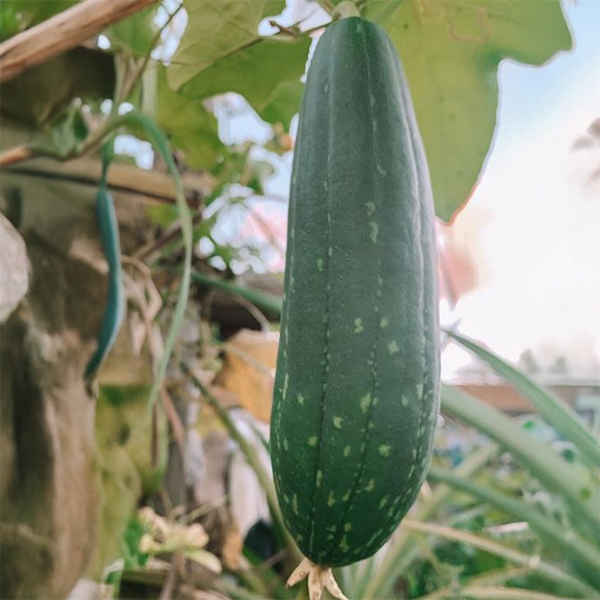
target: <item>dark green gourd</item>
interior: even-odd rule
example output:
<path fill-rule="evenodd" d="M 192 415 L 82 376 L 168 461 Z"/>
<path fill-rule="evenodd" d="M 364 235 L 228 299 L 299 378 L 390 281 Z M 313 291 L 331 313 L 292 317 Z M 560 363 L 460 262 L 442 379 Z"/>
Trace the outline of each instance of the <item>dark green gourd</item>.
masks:
<path fill-rule="evenodd" d="M 301 111 L 291 184 L 285 290 L 272 419 L 272 457 L 275 483 L 285 522 L 302 552 L 315 564 L 331 567 L 349 564 L 371 555 L 389 538 L 416 497 L 428 466 L 439 405 L 439 360 L 433 206 L 428 171 L 407 84 L 395 48 L 381 28 L 354 16 L 332 24 L 320 40 L 309 70 Z"/>

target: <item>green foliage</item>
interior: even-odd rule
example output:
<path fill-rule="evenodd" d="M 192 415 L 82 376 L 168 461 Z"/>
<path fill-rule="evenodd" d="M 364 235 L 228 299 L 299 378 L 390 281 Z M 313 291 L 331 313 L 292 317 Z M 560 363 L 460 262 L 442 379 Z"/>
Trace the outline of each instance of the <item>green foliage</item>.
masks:
<path fill-rule="evenodd" d="M 212 169 L 219 158 L 223 158 L 226 151 L 218 135 L 218 125 L 215 116 L 204 107 L 201 101 L 191 101 L 180 93 L 172 91 L 168 86 L 165 68 L 159 66 L 157 78 L 157 111 L 156 118 L 157 122 L 169 136 L 172 144 L 176 148 L 184 152 L 185 162 L 189 167 L 199 169 Z"/>
<path fill-rule="evenodd" d="M 73 154 L 88 135 L 88 127 L 79 109 L 72 107 L 67 113 L 62 115 L 53 126 L 45 135 L 31 144 L 32 148 L 41 153 L 47 154 L 51 154 L 58 157 L 66 158 Z"/>
<path fill-rule="evenodd" d="M 538 385 L 525 375 L 477 343 L 453 332 L 448 332 L 450 337 L 485 361 L 500 375 L 510 383 L 530 401 L 547 421 L 551 425 L 568 440 L 572 442 L 581 453 L 582 459 L 594 468 L 600 467 L 600 443 L 586 427 L 582 421 L 566 403 Z"/>
<path fill-rule="evenodd" d="M 573 519 L 582 520 L 587 523 L 588 535 L 598 532 L 598 525 L 600 517 L 598 513 L 600 490 L 589 471 L 582 464 L 569 464 L 546 443 L 539 440 L 520 428 L 513 420 L 488 405 L 449 386 L 442 386 L 442 400 L 443 410 L 457 417 L 486 434 L 511 452 L 550 491 L 560 494 L 570 506 Z"/>
<path fill-rule="evenodd" d="M 497 72 L 500 61 L 509 58 L 526 64 L 539 65 L 549 60 L 556 52 L 571 49 L 571 37 L 558 0 L 538 2 L 523 2 L 516 0 L 452 0 L 445 2 L 425 0 L 367 2 L 366 15 L 387 30 L 398 48 L 410 86 L 431 173 L 437 216 L 448 221 L 469 195 L 477 181 L 492 141 L 498 104 Z"/>
<path fill-rule="evenodd" d="M 303 73 L 310 44 L 309 37 L 297 40 L 276 36 L 263 39 L 234 54 L 223 57 L 201 71 L 181 87 L 181 92 L 191 100 L 198 100 L 227 92 L 238 92 L 259 112 L 268 105 L 277 87 L 281 82 L 298 80 Z"/>
<path fill-rule="evenodd" d="M 260 117 L 269 123 L 281 123 L 285 131 L 289 131 L 290 122 L 292 118 L 299 110 L 303 87 L 303 84 L 299 81 L 286 81 L 279 84 L 275 90 L 268 103 L 259 113 Z"/>
<path fill-rule="evenodd" d="M 79 0 L 3 0 L 0 4 L 0 41 L 4 41 L 22 31 L 44 21 L 58 13 L 68 9 Z"/>
<path fill-rule="evenodd" d="M 122 50 L 131 51 L 132 54 L 144 56 L 152 50 L 158 30 L 155 19 L 158 8 L 158 3 L 148 7 L 111 26 L 107 33 L 113 47 L 117 50 Z"/>
<path fill-rule="evenodd" d="M 251 2 L 240 2 L 236 0 L 187 0 L 184 5 L 188 15 L 188 25 L 173 59 L 173 63 L 169 71 L 169 83 L 174 89 L 178 89 L 196 77 L 207 68 L 256 44 L 260 44 L 263 38 L 258 34 L 258 25 L 265 17 L 278 14 L 285 8 L 285 0 L 255 0 Z"/>

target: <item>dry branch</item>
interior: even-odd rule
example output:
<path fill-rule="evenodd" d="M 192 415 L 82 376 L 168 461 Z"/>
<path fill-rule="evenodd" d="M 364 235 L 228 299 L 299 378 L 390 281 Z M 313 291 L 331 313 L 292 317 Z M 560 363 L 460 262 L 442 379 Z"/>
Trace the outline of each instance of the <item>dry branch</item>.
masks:
<path fill-rule="evenodd" d="M 118 22 L 152 4 L 157 0 L 86 0 L 15 36 L 0 45 L 0 82 L 8 81 L 24 71 L 78 45 L 104 30 L 108 26 Z"/>

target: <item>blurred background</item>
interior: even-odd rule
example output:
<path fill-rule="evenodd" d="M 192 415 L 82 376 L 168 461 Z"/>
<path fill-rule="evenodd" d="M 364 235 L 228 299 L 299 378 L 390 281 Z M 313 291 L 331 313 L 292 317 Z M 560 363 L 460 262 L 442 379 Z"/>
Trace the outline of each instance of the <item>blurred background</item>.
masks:
<path fill-rule="evenodd" d="M 303 0 L 230 2 L 164 0 L 94 30 L 94 36 L 2 82 L 0 145 L 1 272 L 1 591 L 4 598 L 304 598 L 305 592 L 284 585 L 299 556 L 279 515 L 271 478 L 268 439 L 285 261 L 289 184 L 305 68 L 336 3 Z M 394 2 L 356 2 L 360 10 L 389 31 L 404 61 L 431 168 L 436 198 L 442 356 L 442 404 L 431 471 L 409 516 L 375 557 L 335 572 L 349 598 L 451 598 L 596 599 L 600 593 L 600 326 L 600 50 L 598 1 L 531 3 L 527 9 L 505 1 Z M 97 191 L 104 182 L 114 200 L 121 238 L 123 286 L 127 309 L 115 344 L 93 382 L 82 379 L 106 310 L 109 269 L 94 214 Z M 7 69 L 24 33 L 79 3 L 2 0 L 0 69 Z M 426 82 L 444 60 L 446 44 L 458 44 L 475 76 L 450 75 L 431 91 Z M 437 113 L 432 94 L 440 94 L 463 110 L 458 130 L 433 128 Z M 454 182 L 445 170 L 443 154 L 457 155 L 470 175 Z M 414 18 L 421 28 L 417 42 L 398 36 L 394 20 Z M 182 300 L 186 261 L 186 218 L 192 230 L 190 295 Z M 115 158 L 104 181 L 100 146 L 114 134 Z M 139 114 L 154 120 L 172 147 L 165 153 L 144 121 L 126 117 Z M 422 43 L 433 65 L 431 73 L 412 61 Z M 171 156 L 181 177 L 184 197 L 172 179 Z M 36 40 L 52 39 L 52 32 L 42 30 Z"/>

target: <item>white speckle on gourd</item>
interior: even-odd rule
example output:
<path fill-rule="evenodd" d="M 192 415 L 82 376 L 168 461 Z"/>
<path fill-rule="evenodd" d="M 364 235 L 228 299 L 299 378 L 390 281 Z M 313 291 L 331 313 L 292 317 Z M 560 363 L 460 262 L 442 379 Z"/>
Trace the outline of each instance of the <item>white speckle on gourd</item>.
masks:
<path fill-rule="evenodd" d="M 323 474 L 321 470 L 318 470 L 316 476 L 316 487 L 319 488 L 320 488 L 322 482 L 323 476 Z"/>
<path fill-rule="evenodd" d="M 367 210 L 367 215 L 370 216 L 375 212 L 376 208 L 376 204 L 373 202 L 367 202 L 366 201 L 365 206 Z"/>
<path fill-rule="evenodd" d="M 335 428 L 340 429 L 342 428 L 342 421 L 343 421 L 342 417 L 338 417 L 333 417 L 333 424 Z"/>
<path fill-rule="evenodd" d="M 297 402 L 301 405 L 305 404 L 304 403 L 305 398 L 304 397 L 302 394 L 298 394 L 297 398 Z"/>
<path fill-rule="evenodd" d="M 354 332 L 355 334 L 359 334 L 363 332 L 364 330 L 362 318 L 356 318 L 354 322 Z"/>
<path fill-rule="evenodd" d="M 380 327 L 384 329 L 389 326 L 389 320 L 387 317 L 383 317 L 380 321 Z"/>
<path fill-rule="evenodd" d="M 328 507 L 332 507 L 336 502 L 335 497 L 333 491 L 330 491 L 329 494 L 327 502 Z"/>
<path fill-rule="evenodd" d="M 370 234 L 370 238 L 373 243 L 376 243 L 379 231 L 379 225 L 378 223 L 374 221 L 370 221 L 369 224 L 370 230 L 371 228 Z"/>
<path fill-rule="evenodd" d="M 372 399 L 370 393 L 368 393 L 368 394 L 361 398 L 360 401 L 360 407 L 362 412 L 365 413 L 368 411 L 370 404 L 371 406 Z"/>
<path fill-rule="evenodd" d="M 401 399 L 401 404 L 405 407 L 407 407 L 409 404 L 409 400 L 406 396 L 402 396 Z"/>
<path fill-rule="evenodd" d="M 308 439 L 308 445 L 312 447 L 316 446 L 317 442 L 317 437 L 315 436 L 310 436 Z"/>
<path fill-rule="evenodd" d="M 324 268 L 324 263 L 323 259 L 320 258 L 316 260 L 317 271 L 318 270 L 319 272 L 323 272 Z"/>
<path fill-rule="evenodd" d="M 390 456 L 391 445 L 385 444 L 383 444 L 379 446 L 379 453 L 381 456 L 388 457 Z"/>
<path fill-rule="evenodd" d="M 350 450 L 351 450 L 350 446 L 346 446 L 343 451 L 343 455 L 344 457 L 348 457 L 350 454 Z"/>
<path fill-rule="evenodd" d="M 366 487 L 364 488 L 366 492 L 367 491 L 371 491 L 374 489 L 375 485 L 375 480 L 373 479 L 371 479 L 368 483 Z"/>
<path fill-rule="evenodd" d="M 388 344 L 387 348 L 390 355 L 394 355 L 400 351 L 400 349 L 396 341 L 394 340 Z"/>

